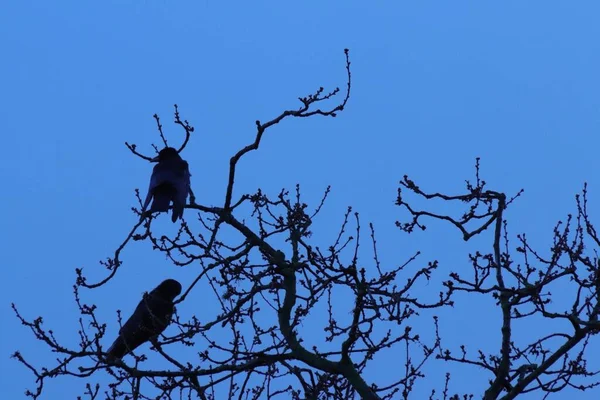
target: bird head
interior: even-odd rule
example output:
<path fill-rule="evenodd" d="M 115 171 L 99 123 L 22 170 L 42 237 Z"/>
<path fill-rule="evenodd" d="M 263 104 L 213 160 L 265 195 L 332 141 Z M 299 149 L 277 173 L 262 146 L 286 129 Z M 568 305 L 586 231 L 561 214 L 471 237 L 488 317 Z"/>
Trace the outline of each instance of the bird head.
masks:
<path fill-rule="evenodd" d="M 177 150 L 171 147 L 166 147 L 161 150 L 157 156 L 150 160 L 153 162 L 160 162 L 172 159 L 180 159 L 179 152 L 178 154 Z"/>
<path fill-rule="evenodd" d="M 152 291 L 157 294 L 164 299 L 168 299 L 172 300 L 180 294 L 182 290 L 181 284 L 177 281 L 173 279 L 168 279 L 164 281 Z"/>

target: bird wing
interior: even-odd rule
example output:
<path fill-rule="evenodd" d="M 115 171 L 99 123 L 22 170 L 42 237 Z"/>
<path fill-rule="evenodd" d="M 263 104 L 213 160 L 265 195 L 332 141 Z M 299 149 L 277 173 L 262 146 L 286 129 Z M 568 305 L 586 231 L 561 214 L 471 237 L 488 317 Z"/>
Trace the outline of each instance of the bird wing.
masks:
<path fill-rule="evenodd" d="M 109 353 L 117 352 L 118 353 L 122 353 L 121 357 L 133 350 L 146 341 L 152 336 L 150 332 L 143 327 L 150 325 L 150 312 L 149 314 L 144 300 L 142 300 L 136 308 L 134 312 L 121 328 L 119 331 L 119 336 L 109 351 Z"/>
<path fill-rule="evenodd" d="M 152 172 L 149 186 L 146 198 L 143 207 L 143 211 L 145 211 L 150 202 L 152 198 L 154 193 L 154 189 L 158 186 L 159 177 L 160 173 L 160 162 L 159 164 L 155 165 Z"/>
<path fill-rule="evenodd" d="M 189 171 L 189 165 L 185 160 L 181 160 L 178 170 L 178 177 L 176 186 L 177 194 L 178 198 L 181 198 L 184 204 L 190 189 L 190 181 L 191 175 Z"/>
<path fill-rule="evenodd" d="M 175 192 L 173 196 L 173 215 L 172 219 L 174 223 L 177 218 L 183 215 L 183 211 L 186 203 L 187 197 L 190 191 L 190 179 L 191 175 L 189 172 L 189 166 L 187 162 L 182 159 L 179 163 L 177 170 L 177 178 L 174 182 L 174 186 Z"/>
<path fill-rule="evenodd" d="M 180 178 L 180 174 L 177 170 L 177 166 L 172 161 L 160 162 L 154 166 L 149 185 L 148 193 L 142 210 L 146 210 L 149 203 L 154 195 L 157 188 L 164 185 L 174 187 Z"/>
<path fill-rule="evenodd" d="M 158 335 L 163 332 L 169 324 L 173 313 L 173 304 L 157 297 L 146 294 L 140 302 L 131 316 L 122 327 L 119 332 L 119 338 L 114 342 L 108 352 L 115 356 L 121 357 L 133 350 L 154 336 Z"/>

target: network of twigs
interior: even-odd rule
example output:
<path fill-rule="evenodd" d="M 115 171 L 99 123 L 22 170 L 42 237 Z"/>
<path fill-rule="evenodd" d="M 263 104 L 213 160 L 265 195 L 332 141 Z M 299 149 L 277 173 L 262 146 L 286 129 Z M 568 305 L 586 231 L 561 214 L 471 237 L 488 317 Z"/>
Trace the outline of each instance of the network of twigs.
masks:
<path fill-rule="evenodd" d="M 360 247 L 364 233 L 359 215 L 347 208 L 336 239 L 324 246 L 313 242 L 311 228 L 328 198 L 329 187 L 318 204 L 311 206 L 303 202 L 300 187 L 273 195 L 261 192 L 235 196 L 236 167 L 247 153 L 258 149 L 266 131 L 288 117 L 335 116 L 344 110 L 350 97 L 351 74 L 348 49 L 345 53 L 347 83 L 344 91 L 320 89 L 300 99 L 301 107 L 285 111 L 265 124 L 257 120 L 255 139 L 232 157 L 222 206 L 199 205 L 193 197 L 186 208 L 195 211 L 193 223 L 183 220 L 176 236 L 158 235 L 152 228 L 153 217 L 141 213 L 141 206 L 132 210 L 140 217 L 112 257 L 102 262 L 107 275 L 97 282 L 90 282 L 82 269 L 77 269 L 74 296 L 80 311 L 78 343 L 66 343 L 43 325 L 41 316 L 30 321 L 12 305 L 19 320 L 58 357 L 54 365 L 41 367 L 17 351 L 12 356 L 33 373 L 37 385 L 26 394 L 35 399 L 40 398 L 48 381 L 63 375 L 88 379 L 87 389 L 80 398 L 134 399 L 219 398 L 260 399 L 376 399 L 409 398 L 417 382 L 426 376 L 425 366 L 434 359 L 476 366 L 488 372 L 490 380 L 484 399 L 512 399 L 523 393 L 540 391 L 547 395 L 569 387 L 584 390 L 598 385 L 597 371 L 588 370 L 586 349 L 592 336 L 600 331 L 600 267 L 597 255 L 589 256 L 585 244 L 600 248 L 600 241 L 588 215 L 587 187 L 577 199 L 577 214 L 556 225 L 551 253 L 547 256 L 531 248 L 525 235 L 517 236 L 518 246 L 511 252 L 504 210 L 517 198 L 489 189 L 480 176 L 479 159 L 475 168 L 475 182 L 467 181 L 465 193 L 453 195 L 424 191 L 405 175 L 399 186 L 397 204 L 409 218 L 396 223 L 402 232 L 426 229 L 425 220 L 441 220 L 455 227 L 466 241 L 477 235 L 491 234 L 492 248 L 469 255 L 470 271 L 451 272 L 432 299 L 423 299 L 411 294 L 416 285 L 440 275 L 437 260 L 418 265 L 417 252 L 393 268 L 380 263 L 374 226 L 368 224 L 366 249 Z M 123 265 L 120 256 L 131 241 L 147 241 L 178 266 L 194 265 L 199 271 L 194 281 L 184 283 L 184 290 L 176 304 L 193 316 L 184 320 L 177 312 L 169 330 L 152 346 L 165 368 L 150 369 L 142 347 L 123 361 L 106 359 L 106 323 L 96 317 L 97 306 L 84 303 L 79 291 L 95 289 L 116 278 Z M 460 292 L 494 297 L 501 312 L 501 339 L 496 353 L 445 348 L 436 316 L 428 329 L 436 332 L 429 344 L 416 332 L 412 320 L 420 311 L 454 306 L 454 294 Z M 524 344 L 513 332 L 514 321 L 525 318 L 565 321 L 565 328 Z M 201 282 L 207 284 L 220 311 L 210 319 L 199 320 L 186 300 Z M 393 382 L 375 382 L 365 378 L 369 367 L 377 369 L 378 354 L 403 351 Z M 455 216 L 413 206 L 430 200 L 464 204 L 464 213 Z M 449 375 L 432 390 L 430 399 L 473 399 L 473 393 L 451 393 Z M 314 330 L 314 314 L 326 315 L 326 320 L 316 329 L 326 333 L 322 344 L 309 346 L 306 339 L 307 329 Z M 572 292 L 572 304 L 559 310 L 550 291 L 559 282 Z M 185 130 L 185 139 L 178 151 L 183 151 L 195 129 L 186 120 L 182 121 L 176 104 L 174 122 Z M 107 374 L 111 381 L 106 388 L 92 382 L 97 374 Z M 341 294 L 355 299 L 341 311 L 335 298 Z M 154 116 L 163 146 L 169 146 L 158 115 Z M 147 161 L 152 158 L 138 152 L 136 145 L 125 143 L 134 155 Z M 171 349 L 186 347 L 188 358 L 176 357 Z M 319 108 L 332 102 L 341 93 L 341 101 L 332 106 Z"/>

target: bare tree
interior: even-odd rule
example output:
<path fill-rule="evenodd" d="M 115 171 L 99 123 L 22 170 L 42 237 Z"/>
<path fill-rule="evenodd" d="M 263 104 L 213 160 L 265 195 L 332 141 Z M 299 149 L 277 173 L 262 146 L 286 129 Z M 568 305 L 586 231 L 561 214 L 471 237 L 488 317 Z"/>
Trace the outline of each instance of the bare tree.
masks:
<path fill-rule="evenodd" d="M 271 195 L 262 191 L 239 195 L 235 193 L 236 169 L 243 156 L 258 149 L 265 133 L 284 119 L 319 116 L 332 117 L 343 111 L 350 97 L 351 77 L 349 54 L 346 49 L 347 86 L 327 93 L 322 87 L 300 100 L 300 108 L 287 110 L 268 122 L 257 121 L 254 140 L 231 157 L 227 186 L 222 206 L 199 205 L 192 194 L 185 219 L 174 237 L 156 234 L 151 227 L 155 216 L 142 212 L 140 195 L 137 222 L 112 257 L 103 262 L 107 277 L 92 283 L 79 268 L 73 294 L 80 310 L 79 343 L 66 343 L 42 324 L 42 318 L 28 319 L 12 305 L 19 320 L 58 357 L 54 365 L 43 366 L 15 351 L 13 357 L 35 375 L 35 387 L 26 394 L 35 399 L 40 398 L 48 381 L 64 375 L 87 380 L 87 389 L 80 398 L 135 399 L 218 398 L 367 399 L 410 398 L 418 381 L 431 389 L 430 399 L 511 399 L 526 393 L 539 392 L 537 399 L 566 389 L 585 390 L 598 385 L 597 372 L 587 368 L 586 351 L 593 335 L 600 331 L 600 268 L 597 251 L 600 241 L 588 214 L 587 187 L 576 197 L 577 214 L 556 225 L 551 251 L 547 255 L 531 247 L 525 235 L 518 235 L 516 249 L 510 247 L 504 211 L 521 193 L 512 196 L 490 189 L 480 177 L 480 167 L 477 159 L 474 182 L 467 181 L 465 193 L 454 195 L 425 191 L 405 175 L 398 191 L 397 204 L 409 219 L 395 224 L 406 234 L 425 227 L 425 220 L 439 220 L 456 228 L 466 242 L 477 235 L 491 235 L 491 247 L 468 255 L 470 266 L 439 280 L 439 287 L 428 300 L 412 293 L 416 285 L 442 275 L 435 260 L 418 265 L 417 254 L 408 255 L 397 267 L 381 265 L 373 224 L 364 229 L 358 214 L 347 208 L 336 239 L 326 245 L 313 242 L 311 229 L 329 195 L 328 187 L 318 204 L 308 205 L 302 199 L 300 186 Z M 147 347 L 141 347 L 121 361 L 106 356 L 109 338 L 105 338 L 107 324 L 96 316 L 97 307 L 80 299 L 81 290 L 91 291 L 118 277 L 122 263 L 119 256 L 131 241 L 148 241 L 178 266 L 195 265 L 200 269 L 194 281 L 184 283 L 184 291 L 175 303 L 179 310 L 195 307 L 185 300 L 203 281 L 212 289 L 213 302 L 220 305 L 220 312 L 205 321 L 193 316 L 185 321 L 176 313 L 169 329 L 150 348 L 161 356 L 163 369 L 147 369 Z M 493 297 L 501 311 L 501 339 L 494 353 L 467 351 L 466 344 L 458 349 L 446 349 L 436 315 L 419 333 L 413 322 L 417 314 L 455 305 L 454 296 L 457 292 Z M 424 381 L 428 365 L 436 362 L 465 364 L 487 371 L 490 385 L 484 393 L 473 393 L 467 388 L 452 392 L 449 372 L 443 382 Z M 392 350 L 402 355 L 393 381 L 366 380 L 366 369 L 377 368 L 378 357 Z M 516 320 L 539 319 L 540 333 L 534 341 L 524 342 L 513 330 Z M 431 200 L 465 207 L 457 216 L 417 206 Z M 185 140 L 178 151 L 183 151 L 195 130 L 175 109 L 175 123 L 185 131 Z M 324 342 L 310 346 L 305 340 L 307 329 L 325 331 Z M 553 301 L 552 289 L 560 283 L 562 291 L 569 290 L 571 302 Z M 354 302 L 343 309 L 331 299 L 352 295 Z M 103 373 L 113 382 L 104 388 L 92 381 Z M 159 117 L 154 115 L 163 145 L 168 146 Z M 185 348 L 189 357 L 183 360 L 173 355 L 175 348 Z M 125 143 L 134 155 L 149 161 L 133 144 Z M 327 316 L 320 327 L 316 325 L 314 314 Z M 542 327 L 547 320 L 564 324 L 552 324 L 549 331 Z M 339 103 L 326 107 L 339 96 Z"/>

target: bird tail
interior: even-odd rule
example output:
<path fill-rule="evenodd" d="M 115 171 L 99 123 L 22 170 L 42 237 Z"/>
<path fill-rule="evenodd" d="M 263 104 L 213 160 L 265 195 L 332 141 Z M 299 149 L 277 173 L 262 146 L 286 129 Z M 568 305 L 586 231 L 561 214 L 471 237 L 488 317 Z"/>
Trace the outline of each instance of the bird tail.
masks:
<path fill-rule="evenodd" d="M 164 184 L 155 188 L 153 192 L 153 197 L 154 199 L 151 208 L 151 212 L 158 211 L 163 212 L 168 211 L 171 201 L 174 200 L 175 193 L 175 189 L 170 185 Z"/>
<path fill-rule="evenodd" d="M 178 218 L 182 217 L 184 208 L 184 204 L 174 202 L 173 207 L 172 220 L 173 224 Z"/>
<path fill-rule="evenodd" d="M 109 356 L 114 357 L 120 359 L 126 355 L 128 353 L 126 344 L 125 343 L 121 336 L 119 336 L 114 342 L 108 350 L 108 352 Z"/>
<path fill-rule="evenodd" d="M 187 196 L 189 189 L 189 185 L 187 185 L 185 189 L 181 188 L 173 194 L 172 198 L 173 204 L 173 208 L 172 221 L 175 222 L 179 218 L 183 216 L 184 209 L 186 202 Z"/>
<path fill-rule="evenodd" d="M 171 197 L 169 194 L 165 193 L 155 193 L 154 195 L 154 199 L 151 207 L 151 211 L 162 211 L 160 212 L 168 211 L 170 202 L 171 202 Z"/>

